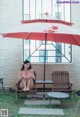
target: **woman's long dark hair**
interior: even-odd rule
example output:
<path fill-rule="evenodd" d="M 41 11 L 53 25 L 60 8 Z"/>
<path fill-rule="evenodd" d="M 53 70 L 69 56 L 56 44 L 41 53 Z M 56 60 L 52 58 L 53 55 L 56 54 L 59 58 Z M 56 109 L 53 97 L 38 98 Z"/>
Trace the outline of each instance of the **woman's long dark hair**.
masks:
<path fill-rule="evenodd" d="M 30 65 L 28 69 L 29 71 L 32 67 L 30 61 L 26 60 L 23 62 L 23 64 L 21 70 L 21 71 L 24 70 L 24 64 L 30 63 Z"/>

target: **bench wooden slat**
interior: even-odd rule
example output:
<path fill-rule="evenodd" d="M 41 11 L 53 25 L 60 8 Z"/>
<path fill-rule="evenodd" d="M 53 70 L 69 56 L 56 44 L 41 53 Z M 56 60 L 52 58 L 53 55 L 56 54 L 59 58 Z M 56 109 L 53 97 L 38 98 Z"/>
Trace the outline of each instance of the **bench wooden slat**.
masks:
<path fill-rule="evenodd" d="M 52 74 L 52 78 L 53 82 L 52 89 L 53 91 L 57 90 L 55 91 L 71 91 L 72 89 L 72 83 L 70 83 L 69 78 L 69 73 L 66 71 L 54 71 Z"/>

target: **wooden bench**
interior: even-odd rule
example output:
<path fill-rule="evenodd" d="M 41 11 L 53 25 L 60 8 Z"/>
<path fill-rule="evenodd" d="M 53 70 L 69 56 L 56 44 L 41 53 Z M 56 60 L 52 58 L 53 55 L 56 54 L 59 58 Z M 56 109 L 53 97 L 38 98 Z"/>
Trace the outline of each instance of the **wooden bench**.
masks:
<path fill-rule="evenodd" d="M 72 90 L 72 86 L 73 82 L 72 84 L 69 80 L 69 73 L 66 71 L 53 71 L 52 76 L 53 83 L 52 87 L 52 91 L 66 91 L 64 92 L 68 91 L 71 92 Z"/>
<path fill-rule="evenodd" d="M 34 89 L 33 89 L 29 91 L 24 91 L 20 88 L 20 84 L 21 80 L 19 80 L 17 84 L 16 82 L 16 99 L 17 99 L 21 96 L 19 95 L 24 95 L 24 93 L 27 95 L 32 95 L 37 93 L 37 85 L 40 84 L 42 85 L 47 84 L 51 84 L 52 86 L 53 82 L 52 80 L 44 80 L 46 81 L 42 80 L 36 80 L 35 81 L 35 85 Z M 36 73 L 34 71 L 35 77 L 35 79 L 36 79 Z M 45 89 L 44 88 L 44 90 L 45 90 Z M 44 92 L 43 91 L 43 93 L 44 93 Z"/>

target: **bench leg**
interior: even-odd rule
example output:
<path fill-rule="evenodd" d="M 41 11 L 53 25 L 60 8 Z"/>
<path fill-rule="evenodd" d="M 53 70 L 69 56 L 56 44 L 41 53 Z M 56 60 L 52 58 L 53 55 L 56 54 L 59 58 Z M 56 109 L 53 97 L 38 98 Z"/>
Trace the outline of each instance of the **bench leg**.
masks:
<path fill-rule="evenodd" d="M 18 100 L 19 95 L 17 90 L 16 92 L 16 100 Z"/>
<path fill-rule="evenodd" d="M 4 92 L 4 87 L 2 82 L 2 88 Z"/>

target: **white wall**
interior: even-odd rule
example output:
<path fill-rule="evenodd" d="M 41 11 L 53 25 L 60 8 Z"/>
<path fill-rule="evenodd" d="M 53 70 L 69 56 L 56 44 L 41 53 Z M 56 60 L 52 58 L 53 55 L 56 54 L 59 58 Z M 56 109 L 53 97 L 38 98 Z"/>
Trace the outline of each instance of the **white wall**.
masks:
<path fill-rule="evenodd" d="M 17 78 L 18 74 L 19 69 L 20 71 L 21 63 L 21 56 L 22 56 L 21 54 L 22 50 L 21 52 L 22 48 L 22 40 L 14 39 L 3 38 L 0 36 L 1 37 L 0 40 L 0 77 L 3 77 L 4 79 L 4 83 L 5 87 L 7 87 L 12 86 L 15 82 Z M 5 31 L 8 29 L 9 29 L 19 24 L 22 19 L 22 0 L 0 0 L 0 30 Z"/>
<path fill-rule="evenodd" d="M 78 47 L 74 46 L 73 51 L 73 63 L 71 71 L 71 77 L 74 82 L 74 89 L 80 89 L 80 46 Z M 80 4 L 72 4 L 72 20 L 71 18 L 72 22 L 73 24 L 74 22 L 74 27 L 80 30 L 80 9 L 79 11 L 80 7 Z M 79 1 L 80 3 L 80 0 Z"/>
<path fill-rule="evenodd" d="M 4 83 L 5 87 L 11 87 L 15 85 L 15 83 L 18 79 L 18 71 L 19 71 L 21 67 L 22 55 L 22 40 L 14 39 L 2 38 L 0 35 L 0 76 L 4 78 Z M 20 22 L 22 19 L 22 0 L 0 0 L 0 30 L 7 30 L 9 27 L 9 29 L 20 23 Z M 78 89 L 80 89 L 80 47 L 76 46 L 73 46 L 73 63 L 71 64 L 51 64 L 46 66 L 46 79 L 50 79 L 52 78 L 51 75 L 52 71 L 57 70 L 65 70 L 69 71 L 70 76 L 70 80 L 74 82 L 73 89 L 73 90 Z M 79 29 L 80 29 L 79 18 L 80 20 L 80 4 L 73 4 L 71 10 L 72 8 L 72 19 L 71 19 L 74 24 L 74 28 L 75 27 Z M 43 65 L 37 64 L 33 64 L 32 66 L 35 70 L 37 74 L 37 78 L 39 79 L 43 79 Z"/>

